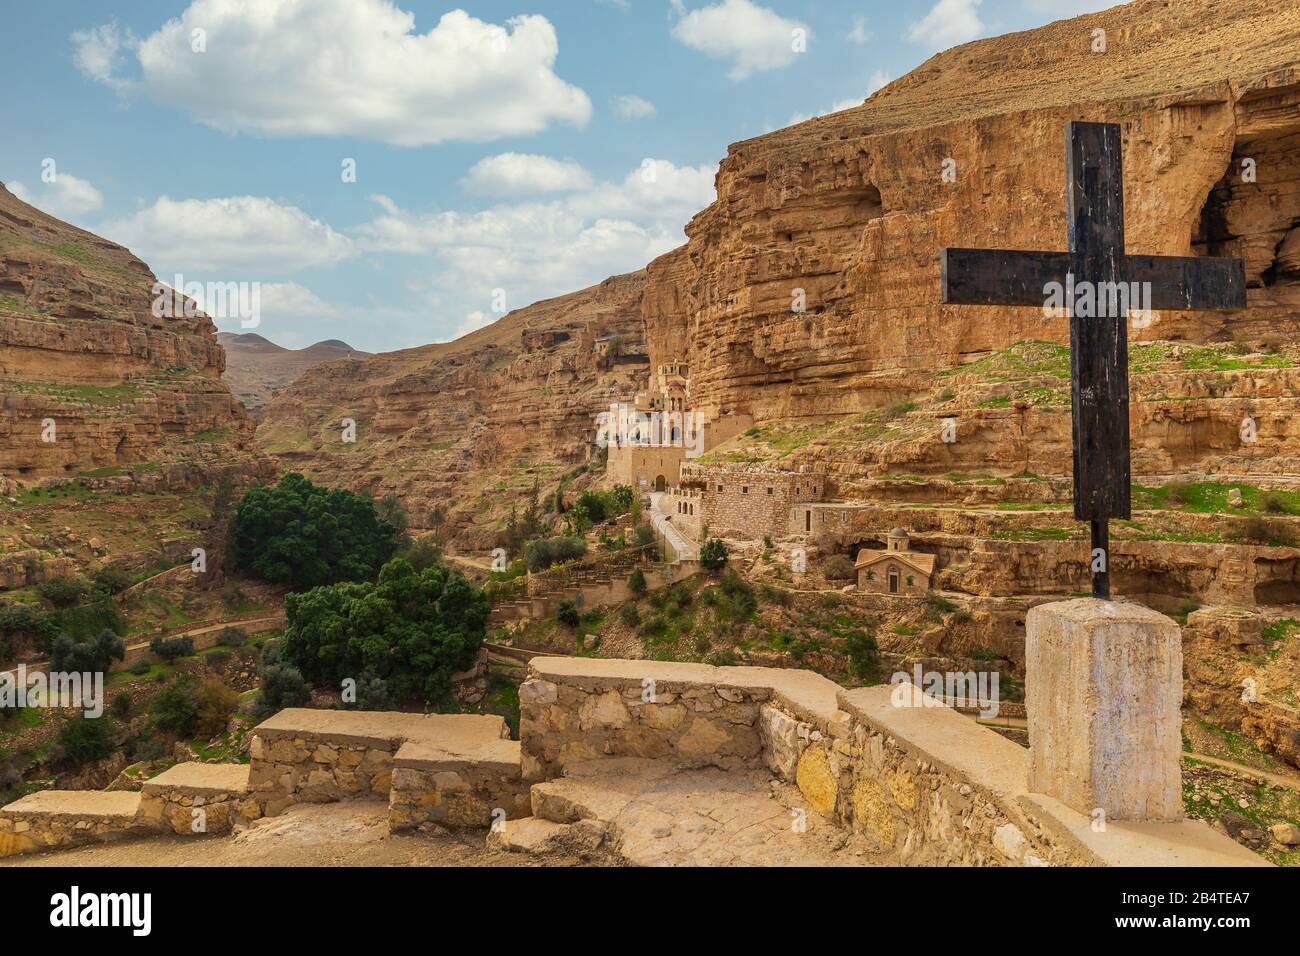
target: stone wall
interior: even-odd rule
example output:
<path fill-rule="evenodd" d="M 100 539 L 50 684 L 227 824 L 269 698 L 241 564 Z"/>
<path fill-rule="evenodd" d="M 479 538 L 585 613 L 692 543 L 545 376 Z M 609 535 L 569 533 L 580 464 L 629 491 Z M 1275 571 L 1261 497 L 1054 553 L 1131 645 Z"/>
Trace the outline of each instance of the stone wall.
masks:
<path fill-rule="evenodd" d="M 754 539 L 769 535 L 785 535 L 789 527 L 793 506 L 798 502 L 820 501 L 825 495 L 825 477 L 817 474 L 752 467 L 711 464 L 693 464 L 682 468 L 682 485 L 702 491 L 702 519 L 709 527 L 711 535 L 730 535 Z"/>
<path fill-rule="evenodd" d="M 250 766 L 240 764 L 213 764 L 186 762 L 177 765 L 142 785 L 139 818 L 152 829 L 161 828 L 182 836 L 205 835 L 221 835 L 242 829 L 262 815 L 262 805 L 249 794 Z"/>
<path fill-rule="evenodd" d="M 796 785 L 814 811 L 893 850 L 904 863 L 915 865 L 1261 865 L 1257 856 L 1197 820 L 1135 825 L 1115 823 L 1096 833 L 1091 819 L 1049 798 L 1027 792 L 1029 752 L 908 684 L 847 690 L 810 671 L 605 659 L 535 658 L 520 692 L 523 777 L 531 782 L 561 775 L 570 766 L 621 756 L 669 759 L 684 767 L 711 766 L 732 769 L 762 766 Z"/>
<path fill-rule="evenodd" d="M 636 661 L 599 661 L 599 667 L 573 667 L 568 658 L 534 660 L 530 666 L 530 679 L 519 688 L 523 777 L 531 782 L 559 776 L 569 763 L 614 756 L 671 757 L 691 766 L 716 766 L 728 769 L 754 765 L 762 748 L 757 726 L 758 707 L 771 696 L 766 687 L 718 686 L 712 674 L 719 669 L 703 665 L 650 666 Z"/>
<path fill-rule="evenodd" d="M 432 823 L 450 827 L 488 828 L 497 820 L 514 820 L 531 815 L 528 785 L 521 780 L 518 743 L 503 739 L 491 749 L 496 752 L 479 752 L 472 759 L 422 751 L 409 746 L 398 753 L 393 771 L 388 814 L 390 831 L 413 829 Z"/>
<path fill-rule="evenodd" d="M 141 794 L 129 792 L 78 791 L 74 792 L 42 791 L 29 795 L 5 807 L 0 815 L 0 857 L 107 841 L 154 832 L 154 828 L 139 817 Z"/>
<path fill-rule="evenodd" d="M 504 806 L 517 815 L 518 743 L 508 740 L 509 728 L 501 717 L 482 715 L 428 715 L 376 712 L 287 709 L 256 727 L 250 746 L 249 791 L 265 815 L 274 816 L 296 802 L 328 802 L 351 799 L 377 799 L 390 803 L 390 824 L 400 829 L 431 821 L 459 825 L 486 825 L 494 808 Z"/>

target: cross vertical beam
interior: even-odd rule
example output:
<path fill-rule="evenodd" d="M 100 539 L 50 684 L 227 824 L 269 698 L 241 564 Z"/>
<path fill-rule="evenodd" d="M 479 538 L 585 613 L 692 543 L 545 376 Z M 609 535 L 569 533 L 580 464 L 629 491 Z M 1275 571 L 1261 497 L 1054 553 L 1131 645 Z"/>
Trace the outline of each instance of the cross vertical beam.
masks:
<path fill-rule="evenodd" d="M 1065 128 L 1068 244 L 1067 252 L 945 248 L 941 259 L 942 304 L 1032 306 L 1047 310 L 1050 286 L 1064 292 L 1070 328 L 1074 504 L 1075 519 L 1089 522 L 1094 552 L 1100 548 L 1100 561 L 1090 556 L 1095 597 L 1109 597 L 1109 519 L 1131 517 L 1127 311 L 1141 309 L 1226 310 L 1246 307 L 1244 262 L 1238 259 L 1128 255 L 1125 250 L 1121 128 L 1115 124 L 1072 122 Z"/>
<path fill-rule="evenodd" d="M 1109 598 L 1109 574 L 1097 571 L 1099 556 L 1108 572 L 1108 522 L 1111 517 L 1131 517 L 1130 485 L 1129 388 L 1127 354 L 1127 315 L 1108 312 L 1116 300 L 1095 292 L 1123 280 L 1124 214 L 1120 132 L 1118 125 L 1071 123 L 1066 128 L 1067 226 L 1071 273 L 1076 282 L 1089 281 L 1094 284 L 1095 304 L 1092 315 L 1081 315 L 1071 301 L 1069 311 L 1071 355 L 1074 509 L 1075 519 L 1091 522 L 1092 549 L 1090 556 L 1094 597 Z"/>

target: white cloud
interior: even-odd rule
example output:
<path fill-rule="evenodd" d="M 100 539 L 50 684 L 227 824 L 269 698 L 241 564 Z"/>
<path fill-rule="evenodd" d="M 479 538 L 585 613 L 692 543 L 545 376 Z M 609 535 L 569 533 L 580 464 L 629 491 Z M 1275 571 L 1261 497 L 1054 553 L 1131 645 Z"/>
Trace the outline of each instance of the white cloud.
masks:
<path fill-rule="evenodd" d="M 629 94 L 615 97 L 614 108 L 617 115 L 622 119 L 629 120 L 648 118 L 656 115 L 656 108 L 652 103 L 639 96 Z"/>
<path fill-rule="evenodd" d="M 856 44 L 862 45 L 866 43 L 871 39 L 873 35 L 867 27 L 865 18 L 860 16 L 854 19 L 852 28 L 847 35 L 847 39 Z"/>
<path fill-rule="evenodd" d="M 507 309 L 513 310 L 536 300 L 584 288 L 610 275 L 635 270 L 684 242 L 683 227 L 689 217 L 714 199 L 713 170 L 709 167 L 682 167 L 656 159 L 629 173 L 620 183 L 606 182 L 550 202 L 503 203 L 478 212 L 445 211 L 425 214 L 402 209 L 385 196 L 373 197 L 381 213 L 354 232 L 357 243 L 368 251 L 433 257 L 437 264 L 431 283 L 438 311 L 467 317 L 453 327 L 458 335 L 500 316 L 491 313 L 493 289 L 505 290 Z"/>
<path fill-rule="evenodd" d="M 741 80 L 754 73 L 784 67 L 793 62 L 796 56 L 796 31 L 803 31 L 804 41 L 811 37 L 811 30 L 803 22 L 784 18 L 767 8 L 758 5 L 749 0 L 722 0 L 722 2 L 685 13 L 672 29 L 672 36 L 684 45 L 715 58 L 732 60 L 732 66 L 727 75 L 734 80 Z M 679 12 L 683 9 L 679 4 L 675 6 Z"/>
<path fill-rule="evenodd" d="M 936 51 L 973 40 L 985 30 L 977 10 L 983 0 L 938 0 L 924 18 L 910 27 L 908 33 L 909 39 L 926 45 Z"/>
<path fill-rule="evenodd" d="M 578 190 L 590 187 L 594 183 L 590 173 L 576 162 L 555 160 L 546 156 L 514 153 L 504 153 L 482 159 L 472 167 L 461 183 L 464 188 L 476 193 L 500 196 L 520 196 L 544 193 Z"/>
<path fill-rule="evenodd" d="M 173 200 L 165 197 L 127 218 L 102 224 L 98 229 L 103 235 L 127 246 L 149 264 L 161 278 L 168 279 L 175 273 L 223 273 L 226 279 L 287 272 L 332 265 L 355 254 L 352 241 L 296 207 L 284 205 L 265 197 L 242 196 L 225 198 Z"/>
<path fill-rule="evenodd" d="M 21 181 L 11 181 L 7 187 L 17 198 L 57 218 L 77 217 L 100 209 L 103 204 L 102 193 L 87 181 L 67 173 L 58 172 L 53 182 L 41 181 L 40 186 L 29 190 Z"/>
<path fill-rule="evenodd" d="M 865 99 L 890 82 L 890 77 L 884 71 L 877 69 L 870 76 L 865 93 L 862 97 L 852 97 L 838 100 L 827 108 L 813 113 L 796 113 L 791 116 L 788 125 L 794 125 L 815 117 L 829 114 L 862 105 Z"/>
<path fill-rule="evenodd" d="M 340 312 L 336 306 L 322 299 L 309 289 L 295 282 L 290 281 L 282 283 L 261 283 L 260 289 L 262 313 L 272 320 L 279 318 L 333 320 L 339 318 Z"/>
<path fill-rule="evenodd" d="M 360 137 L 409 147 L 453 140 L 481 141 L 540 132 L 556 122 L 585 126 L 593 108 L 586 92 L 560 79 L 554 71 L 559 45 L 555 28 L 544 16 L 515 16 L 504 26 L 487 23 L 457 9 L 443 15 L 436 26 L 422 34 L 415 32 L 415 17 L 388 0 L 265 0 L 250 4 L 228 0 L 195 0 L 178 18 L 172 19 L 134 47 L 141 73 L 139 84 L 154 100 L 190 111 L 198 121 L 222 130 L 279 136 L 312 135 Z M 112 25 L 74 37 L 79 66 L 92 78 L 111 85 L 125 84 L 113 66 L 122 45 Z M 204 30 L 205 52 L 192 50 L 194 30 Z"/>
<path fill-rule="evenodd" d="M 125 51 L 138 48 L 138 40 L 127 30 L 124 34 L 113 21 L 87 31 L 74 32 L 70 37 L 74 47 L 73 55 L 74 63 L 80 72 L 92 79 L 116 89 L 124 90 L 130 87 L 130 82 L 115 75 L 125 60 Z"/>

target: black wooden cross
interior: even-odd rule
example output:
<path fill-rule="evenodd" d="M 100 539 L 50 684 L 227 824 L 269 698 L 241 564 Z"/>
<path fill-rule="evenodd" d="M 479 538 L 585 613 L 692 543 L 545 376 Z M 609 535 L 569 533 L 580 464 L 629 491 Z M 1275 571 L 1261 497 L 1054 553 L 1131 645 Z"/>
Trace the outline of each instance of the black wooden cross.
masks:
<path fill-rule="evenodd" d="M 1066 126 L 1068 252 L 1050 252 L 949 248 L 942 251 L 942 300 L 944 304 L 1048 307 L 1054 291 L 1070 316 L 1074 499 L 1075 518 L 1091 522 L 1093 596 L 1109 599 L 1108 519 L 1130 517 L 1129 400 L 1127 353 L 1127 312 L 1142 310 L 1226 310 L 1246 307 L 1244 263 L 1241 259 L 1125 255 L 1120 125 L 1072 122 Z"/>

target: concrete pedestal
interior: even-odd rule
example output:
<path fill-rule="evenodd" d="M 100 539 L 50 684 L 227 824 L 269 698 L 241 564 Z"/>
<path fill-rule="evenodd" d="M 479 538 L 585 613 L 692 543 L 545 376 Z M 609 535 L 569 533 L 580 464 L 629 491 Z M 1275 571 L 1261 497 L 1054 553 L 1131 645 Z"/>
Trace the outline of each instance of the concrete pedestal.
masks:
<path fill-rule="evenodd" d="M 1029 611 L 1026 622 L 1026 698 L 1030 743 L 1029 791 L 1046 794 L 1095 819 L 1099 808 L 1108 820 L 1172 821 L 1183 817 L 1180 761 L 1181 741 L 1182 657 L 1180 629 L 1172 620 L 1142 605 L 1086 598 L 1038 606 Z"/>

